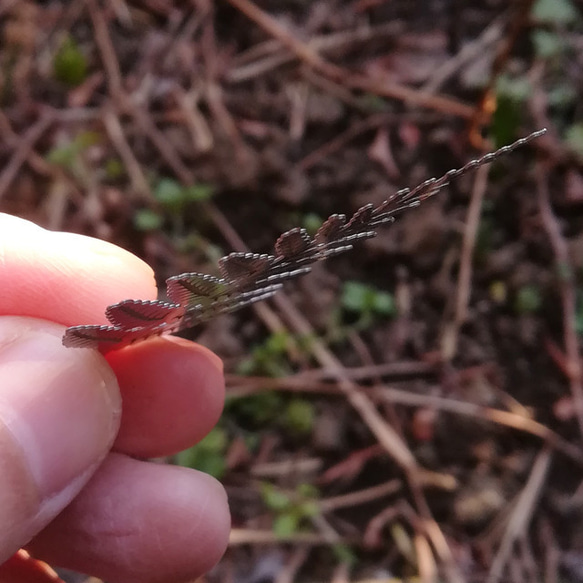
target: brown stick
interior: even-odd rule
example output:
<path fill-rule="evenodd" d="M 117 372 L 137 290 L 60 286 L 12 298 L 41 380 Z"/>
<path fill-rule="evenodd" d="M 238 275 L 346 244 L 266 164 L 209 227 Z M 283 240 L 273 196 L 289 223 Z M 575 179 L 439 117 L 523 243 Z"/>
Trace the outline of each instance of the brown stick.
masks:
<path fill-rule="evenodd" d="M 300 59 L 304 63 L 329 78 L 352 88 L 369 92 L 374 94 L 399 100 L 411 105 L 431 109 L 470 120 L 474 114 L 474 108 L 451 98 L 436 96 L 395 83 L 375 79 L 357 74 L 329 62 L 307 44 L 299 40 L 290 33 L 273 17 L 260 9 L 249 0 L 228 0 L 228 2 L 237 8 L 272 36 L 277 39 Z"/>
<path fill-rule="evenodd" d="M 529 479 L 518 500 L 509 518 L 507 527 L 499 549 L 493 562 L 486 583 L 497 583 L 501 580 L 504 568 L 508 560 L 514 544 L 519 537 L 524 534 L 531 520 L 534 507 L 542 491 L 549 470 L 552 457 L 550 451 L 545 448 L 540 452 L 533 466 Z"/>
<path fill-rule="evenodd" d="M 489 166 L 482 166 L 476 171 L 474 186 L 464 231 L 460 261 L 460 267 L 456 291 L 453 321 L 446 324 L 443 336 L 441 349 L 442 357 L 445 361 L 449 361 L 456 355 L 459 330 L 466 320 L 468 306 L 470 299 L 473 267 L 472 262 L 480 220 L 483 202 L 486 191 Z"/>
<path fill-rule="evenodd" d="M 22 165 L 28 158 L 34 145 L 42 136 L 46 130 L 50 127 L 54 120 L 55 116 L 53 110 L 46 110 L 37 121 L 36 123 L 27 130 L 19 145 L 12 156 L 10 161 L 0 176 L 0 199 L 1 199 L 13 181 Z"/>
<path fill-rule="evenodd" d="M 548 185 L 548 174 L 542 162 L 538 162 L 535 167 L 537 179 L 536 184 L 538 202 L 541 219 L 550 241 L 555 257 L 555 265 L 559 283 L 563 316 L 563 326 L 564 342 L 567 360 L 567 370 L 574 407 L 581 435 L 583 436 L 583 394 L 582 373 L 576 328 L 576 295 L 574 285 L 573 269 L 570 260 L 566 242 L 561 233 L 559 224 L 553 213 L 550 201 L 550 195 Z"/>
<path fill-rule="evenodd" d="M 360 390 L 366 393 L 376 400 L 385 400 L 392 403 L 413 407 L 430 407 L 440 411 L 448 412 L 459 415 L 484 420 L 538 437 L 583 467 L 583 453 L 579 447 L 566 441 L 548 427 L 533 419 L 511 412 L 430 394 L 419 394 L 387 386 L 367 387 L 360 386 Z M 268 388 L 288 391 L 324 394 L 340 394 L 339 388 L 331 383 L 312 381 L 303 373 L 282 379 L 250 377 L 239 377 L 227 374 L 227 385 L 230 395 L 240 396 L 257 392 Z M 349 369 L 346 374 L 350 374 Z"/>
<path fill-rule="evenodd" d="M 123 87 L 121 71 L 117 58 L 115 49 L 108 32 L 108 25 L 103 15 L 103 11 L 97 4 L 96 0 L 87 0 L 87 4 L 95 32 L 95 39 L 100 51 L 105 71 L 110 93 L 115 100 L 120 99 L 123 93 Z"/>

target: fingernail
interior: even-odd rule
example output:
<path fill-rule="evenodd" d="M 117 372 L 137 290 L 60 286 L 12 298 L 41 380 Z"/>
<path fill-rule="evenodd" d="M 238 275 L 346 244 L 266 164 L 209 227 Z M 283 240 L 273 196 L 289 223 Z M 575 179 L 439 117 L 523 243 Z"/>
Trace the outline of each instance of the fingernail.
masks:
<path fill-rule="evenodd" d="M 5 317 L 0 324 L 0 422 L 20 448 L 25 462 L 38 489 L 40 498 L 48 498 L 65 489 L 71 482 L 101 461 L 109 450 L 117 432 L 121 410 L 120 397 L 116 378 L 101 356 L 93 351 L 66 349 L 61 344 L 62 327 L 27 318 Z"/>

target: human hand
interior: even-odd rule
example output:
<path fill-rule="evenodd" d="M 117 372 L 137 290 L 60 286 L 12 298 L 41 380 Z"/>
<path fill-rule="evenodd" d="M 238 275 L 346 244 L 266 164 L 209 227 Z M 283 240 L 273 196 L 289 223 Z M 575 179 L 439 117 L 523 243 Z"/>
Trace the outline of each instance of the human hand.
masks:
<path fill-rule="evenodd" d="M 180 582 L 194 579 L 212 567 L 222 555 L 227 542 L 230 522 L 225 492 L 214 479 L 197 471 L 135 459 L 169 455 L 200 441 L 217 421 L 223 405 L 224 385 L 221 361 L 204 347 L 176 338 L 157 338 L 102 356 L 93 350 L 64 348 L 60 342 L 65 326 L 104 321 L 103 308 L 126 297 L 155 299 L 156 291 L 152 270 L 136 257 L 116 246 L 83 236 L 50 232 L 21 219 L 0 213 L 0 564 L 25 545 L 35 556 L 50 563 L 97 576 L 114 583 Z"/>

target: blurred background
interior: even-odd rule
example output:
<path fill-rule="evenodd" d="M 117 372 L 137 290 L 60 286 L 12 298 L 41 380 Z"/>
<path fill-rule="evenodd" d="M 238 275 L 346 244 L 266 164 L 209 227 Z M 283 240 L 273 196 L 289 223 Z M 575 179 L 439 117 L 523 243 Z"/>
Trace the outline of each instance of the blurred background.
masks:
<path fill-rule="evenodd" d="M 211 582 L 262 583 L 298 581 L 583 581 L 583 391 L 579 347 L 583 326 L 583 6 L 580 0 L 430 0 L 216 0 L 88 0 L 35 2 L 0 0 L 0 211 L 27 218 L 49 229 L 71 231 L 109 240 L 139 255 L 155 269 L 163 298 L 165 278 L 186 271 L 217 272 L 217 259 L 232 251 L 271 252 L 278 234 L 298 225 L 313 233 L 330 213 L 351 213 L 367 202 L 378 204 L 401 187 L 411 187 L 540 128 L 548 127 L 548 135 L 457 181 L 350 252 L 314 267 L 311 274 L 286 286 L 274 300 L 221 317 L 189 336 L 218 353 L 226 363 L 228 398 L 222 421 L 202 443 L 164 462 L 200 468 L 224 481 L 234 518 L 230 550 L 207 579 Z M 85 581 L 85 576 L 63 573 L 68 581 Z"/>

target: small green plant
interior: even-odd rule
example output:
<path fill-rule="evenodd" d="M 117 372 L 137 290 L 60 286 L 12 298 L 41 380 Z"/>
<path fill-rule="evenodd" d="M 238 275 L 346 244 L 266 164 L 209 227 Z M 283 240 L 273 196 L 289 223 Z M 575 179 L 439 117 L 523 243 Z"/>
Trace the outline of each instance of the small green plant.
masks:
<path fill-rule="evenodd" d="M 547 92 L 547 102 L 550 110 L 556 119 L 559 114 L 562 116 L 572 108 L 577 105 L 579 97 L 576 89 L 572 85 L 556 80 L 554 85 L 550 87 Z"/>
<path fill-rule="evenodd" d="M 81 131 L 70 140 L 56 146 L 49 150 L 45 157 L 48 162 L 60 166 L 69 171 L 77 173 L 83 163 L 82 158 L 83 153 L 90 147 L 100 142 L 102 136 L 98 133 L 93 131 Z"/>
<path fill-rule="evenodd" d="M 222 428 L 217 426 L 201 441 L 194 446 L 180 453 L 175 456 L 175 462 L 181 466 L 193 468 L 211 475 L 217 478 L 221 478 L 224 474 L 226 469 L 225 462 L 225 454 L 228 443 L 226 432 Z"/>
<path fill-rule="evenodd" d="M 80 85 L 87 78 L 87 61 L 85 56 L 78 45 L 72 37 L 66 36 L 55 55 L 53 61 L 53 71 L 56 79 L 72 87 Z"/>
<path fill-rule="evenodd" d="M 578 18 L 578 12 L 571 0 L 536 0 L 532 8 L 532 14 L 533 18 L 543 23 L 561 26 L 566 26 L 574 23 Z"/>
<path fill-rule="evenodd" d="M 577 123 L 570 126 L 567 131 L 565 136 L 567 144 L 572 151 L 582 158 L 583 158 L 583 123 Z"/>
<path fill-rule="evenodd" d="M 179 253 L 186 254 L 190 254 L 196 251 L 203 252 L 205 257 L 213 264 L 217 264 L 220 258 L 226 254 L 220 246 L 213 243 L 207 238 L 203 236 L 197 231 L 193 230 L 186 233 L 182 236 L 175 238 L 175 248 Z"/>
<path fill-rule="evenodd" d="M 290 536 L 300 531 L 304 522 L 308 519 L 318 514 L 319 510 L 317 500 L 319 496 L 318 490 L 314 487 L 308 484 L 300 484 L 293 493 L 289 494 L 285 493 L 278 489 L 274 485 L 267 483 L 263 483 L 261 488 L 261 492 L 264 503 L 275 515 L 273 523 L 273 531 L 278 537 L 285 538 Z"/>
<path fill-rule="evenodd" d="M 316 412 L 313 404 L 309 400 L 298 398 L 287 399 L 281 393 L 274 390 L 267 390 L 243 397 L 228 397 L 225 406 L 225 415 L 237 424 L 252 430 L 258 428 L 264 429 L 268 426 L 279 427 L 294 437 L 301 437 L 311 433 L 316 419 Z"/>
<path fill-rule="evenodd" d="M 353 551 L 350 547 L 344 544 L 336 544 L 332 546 L 332 551 L 336 558 L 339 562 L 347 564 L 351 566 L 355 565 L 358 561 L 357 557 Z"/>
<path fill-rule="evenodd" d="M 90 147 L 100 143 L 103 138 L 100 133 L 92 131 L 82 131 L 74 136 L 64 140 L 49 150 L 45 157 L 47 161 L 56 166 L 60 167 L 79 182 L 82 186 L 87 187 L 99 180 L 100 170 L 94 167 L 94 162 L 85 154 Z"/>
<path fill-rule="evenodd" d="M 123 164 L 118 158 L 108 158 L 105 163 L 105 167 L 104 167 L 106 178 L 110 180 L 115 180 L 123 176 L 125 171 Z"/>
<path fill-rule="evenodd" d="M 282 423 L 289 432 L 299 435 L 307 435 L 312 432 L 316 414 L 314 406 L 310 401 L 299 398 L 295 398 L 287 403 L 282 419 Z"/>
<path fill-rule="evenodd" d="M 285 228 L 290 229 L 300 226 L 306 230 L 312 237 L 323 223 L 322 217 L 316 213 L 310 212 L 303 213 L 298 211 L 294 211 L 285 215 Z"/>
<path fill-rule="evenodd" d="M 503 146 L 513 141 L 518 132 L 519 127 L 521 123 L 526 101 L 529 97 L 532 91 L 531 85 L 526 77 L 513 77 L 506 75 L 501 75 L 498 79 L 496 85 L 496 109 L 493 116 L 492 123 L 492 134 L 497 147 Z"/>
<path fill-rule="evenodd" d="M 292 373 L 287 357 L 287 349 L 294 342 L 294 338 L 287 331 L 283 331 L 272 334 L 261 344 L 253 348 L 249 357 L 241 361 L 237 369 L 238 374 L 246 376 L 268 376 L 276 378 L 286 376 Z"/>
<path fill-rule="evenodd" d="M 542 25 L 531 32 L 531 39 L 536 56 L 545 61 L 545 73 L 544 80 L 546 95 L 547 112 L 552 123 L 562 135 L 568 148 L 583 159 L 583 125 L 578 119 L 580 93 L 568 72 L 570 68 L 568 64 L 575 58 L 576 49 L 569 31 L 579 29 L 583 21 L 581 12 L 574 0 L 535 0 L 531 13 L 534 22 Z"/>
<path fill-rule="evenodd" d="M 314 213 L 308 213 L 303 216 L 301 223 L 303 227 L 309 234 L 313 236 L 319 229 L 323 222 L 322 218 L 318 214 Z"/>
<path fill-rule="evenodd" d="M 341 296 L 341 305 L 344 310 L 355 314 L 359 317 L 353 327 L 357 329 L 366 329 L 379 317 L 393 317 L 396 313 L 396 309 L 393 296 L 387 292 L 379 290 L 369 285 L 354 281 L 346 281 L 343 286 Z"/>
<path fill-rule="evenodd" d="M 164 218 L 160 213 L 148 208 L 143 208 L 135 211 L 133 218 L 134 227 L 139 231 L 145 232 L 154 231 L 161 229 L 164 223 Z"/>
<path fill-rule="evenodd" d="M 153 195 L 166 211 L 173 213 L 182 212 L 185 206 L 193 202 L 199 202 L 209 200 L 214 195 L 214 190 L 210 185 L 202 183 L 190 186 L 183 186 L 177 181 L 171 178 L 161 178 L 154 187 L 153 191 Z"/>
<path fill-rule="evenodd" d="M 515 310 L 518 314 L 529 314 L 537 312 L 540 308 L 542 304 L 542 300 L 540 290 L 537 286 L 530 284 L 521 287 L 517 292 L 514 304 Z"/>
<path fill-rule="evenodd" d="M 283 397 L 280 393 L 271 390 L 267 390 L 252 395 L 241 397 L 228 397 L 225 404 L 225 415 L 229 418 L 235 420 L 238 425 L 242 425 L 252 429 L 261 428 L 265 428 L 266 425 L 274 423 L 278 418 L 282 410 L 284 403 Z"/>
<path fill-rule="evenodd" d="M 536 55 L 540 58 L 545 60 L 554 59 L 562 55 L 567 47 L 565 40 L 560 35 L 555 32 L 544 30 L 536 30 L 532 32 L 531 38 Z"/>
<path fill-rule="evenodd" d="M 190 204 L 209 200 L 214 194 L 214 188 L 207 184 L 198 184 L 190 186 L 184 186 L 174 179 L 163 176 L 153 185 L 153 196 L 160 205 L 158 209 L 139 209 L 134 215 L 133 221 L 136 229 L 143 231 L 149 231 L 161 229 L 168 218 L 171 222 L 173 234 L 179 239 L 183 231 L 183 219 L 186 211 Z"/>

